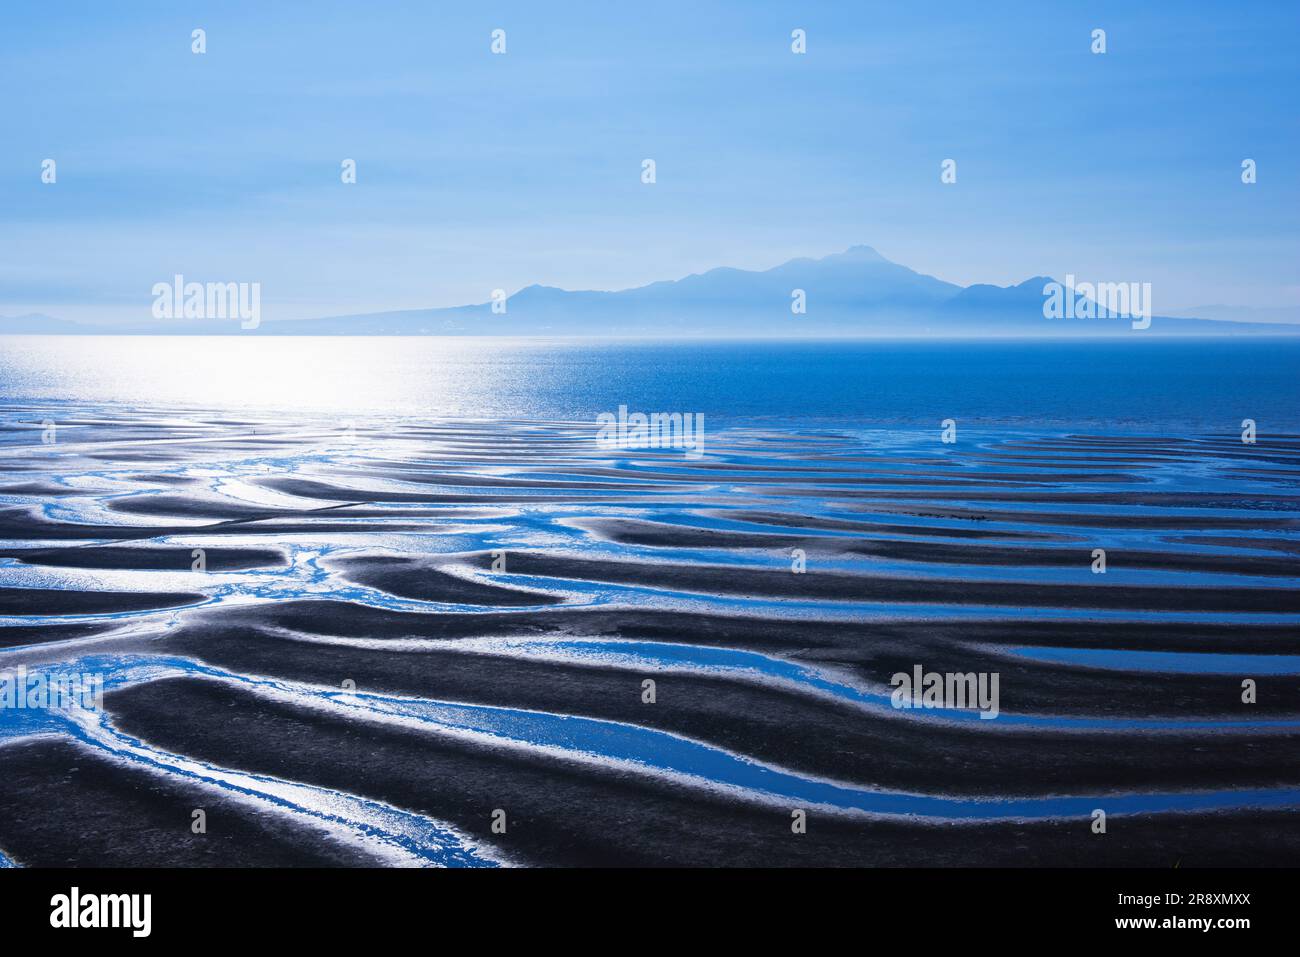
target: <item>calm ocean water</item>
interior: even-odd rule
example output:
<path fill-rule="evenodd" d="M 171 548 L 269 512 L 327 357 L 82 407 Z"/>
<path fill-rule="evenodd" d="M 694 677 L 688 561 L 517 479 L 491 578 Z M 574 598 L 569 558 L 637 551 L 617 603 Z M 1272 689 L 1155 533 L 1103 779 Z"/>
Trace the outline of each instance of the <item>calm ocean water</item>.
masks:
<path fill-rule="evenodd" d="M 0 337 L 0 402 L 132 407 L 294 411 L 438 418 L 528 418 L 589 420 L 624 403 L 634 410 L 702 412 L 711 425 L 756 423 L 850 423 L 869 426 L 932 425 L 949 416 L 969 425 L 1159 431 L 1237 429 L 1243 417 L 1257 420 L 1260 430 L 1292 431 L 1300 417 L 1300 345 L 1293 341 L 1163 341 L 1134 338 L 1109 342 L 955 343 L 859 342 L 708 342 L 664 343 L 557 340 L 249 337 Z"/>

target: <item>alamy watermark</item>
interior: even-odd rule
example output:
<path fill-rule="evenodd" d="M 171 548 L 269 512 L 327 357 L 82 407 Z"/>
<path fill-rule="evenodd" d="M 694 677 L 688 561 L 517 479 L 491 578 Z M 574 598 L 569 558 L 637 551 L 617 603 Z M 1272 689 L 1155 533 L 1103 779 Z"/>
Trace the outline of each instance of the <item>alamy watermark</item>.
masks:
<path fill-rule="evenodd" d="M 1097 318 L 1130 319 L 1134 330 L 1145 330 L 1152 324 L 1151 283 L 1123 282 L 1076 282 L 1074 274 L 1067 274 L 1065 284 L 1053 281 L 1043 285 L 1043 316 L 1050 319 Z"/>
<path fill-rule="evenodd" d="M 596 441 L 600 449 L 683 449 L 688 458 L 700 458 L 704 453 L 704 417 L 702 413 L 656 412 L 652 413 L 628 412 L 627 405 L 620 405 L 617 413 L 600 413 L 595 422 L 600 427 Z"/>
<path fill-rule="evenodd" d="M 85 710 L 102 711 L 103 689 L 103 675 L 95 673 L 29 671 L 21 665 L 11 671 L 0 671 L 0 709 Z"/>
<path fill-rule="evenodd" d="M 260 305 L 261 293 L 260 282 L 186 282 L 183 275 L 176 274 L 171 283 L 159 282 L 154 284 L 151 291 L 154 298 L 152 313 L 156 319 L 240 319 L 243 330 L 256 329 L 260 324 Z"/>
<path fill-rule="evenodd" d="M 891 695 L 891 704 L 897 709 L 978 709 L 981 719 L 995 719 L 1000 712 L 999 701 L 999 685 L 1000 673 L 979 672 L 953 673 L 925 672 L 921 664 L 916 664 L 911 673 L 897 672 L 891 678 L 890 683 L 895 689 Z"/>
<path fill-rule="evenodd" d="M 150 937 L 151 931 L 152 894 L 106 894 L 82 893 L 79 887 L 73 886 L 67 894 L 56 894 L 50 900 L 51 912 L 49 920 L 50 926 L 57 929 L 101 928 L 121 928 L 130 929 L 134 938 Z"/>

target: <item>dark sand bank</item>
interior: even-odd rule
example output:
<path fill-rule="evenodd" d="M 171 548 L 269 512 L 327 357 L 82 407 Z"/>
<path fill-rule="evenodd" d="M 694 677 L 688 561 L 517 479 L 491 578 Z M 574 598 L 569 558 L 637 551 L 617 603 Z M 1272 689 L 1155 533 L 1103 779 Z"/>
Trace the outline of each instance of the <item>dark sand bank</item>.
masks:
<path fill-rule="evenodd" d="M 310 828 L 251 806 L 222 791 L 121 765 L 81 745 L 47 737 L 0 744 L 0 845 L 15 862 L 31 867 L 237 867 L 376 866 L 381 860 L 363 849 L 341 842 L 324 828 Z M 194 834 L 191 829 L 194 809 L 203 809 L 207 816 L 207 834 Z"/>
<path fill-rule="evenodd" d="M 221 764 L 364 795 L 428 814 L 530 863 L 601 865 L 850 866 L 910 866 L 946 863 L 1095 865 L 1121 863 L 1169 866 L 1173 864 L 1284 863 L 1300 846 L 1300 815 L 1269 813 L 1272 842 L 1247 850 L 1226 839 L 1234 814 L 1154 815 L 1129 831 L 1118 817 L 1103 841 L 1089 831 L 1089 820 L 947 825 L 845 819 L 813 812 L 807 835 L 791 834 L 788 808 L 750 804 L 723 793 L 702 792 L 610 768 L 562 763 L 397 728 L 363 726 L 256 699 L 204 681 L 161 682 L 115 696 L 111 706 L 116 719 L 132 733 L 152 732 L 159 744 Z M 509 824 L 506 836 L 490 833 L 491 812 L 506 808 Z"/>

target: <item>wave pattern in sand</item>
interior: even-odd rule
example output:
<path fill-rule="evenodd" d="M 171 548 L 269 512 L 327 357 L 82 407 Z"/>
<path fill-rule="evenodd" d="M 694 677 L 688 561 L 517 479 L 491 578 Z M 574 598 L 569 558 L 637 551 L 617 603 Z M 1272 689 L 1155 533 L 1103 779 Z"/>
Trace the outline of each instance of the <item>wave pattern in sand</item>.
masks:
<path fill-rule="evenodd" d="M 1236 435 L 1151 436 L 971 431 L 944 445 L 938 432 L 751 427 L 710 434 L 702 459 L 673 450 L 602 450 L 590 422 L 297 422 L 24 407 L 11 409 L 0 446 L 0 668 L 95 673 L 106 682 L 102 712 L 0 707 L 0 860 L 23 864 L 376 864 L 480 866 L 531 864 L 1247 864 L 1289 861 L 1300 847 L 1300 658 L 1297 654 L 1300 438 L 1267 436 L 1245 446 Z M 924 671 L 999 675 L 999 711 L 894 708 L 892 675 Z M 57 421 L 56 441 L 43 445 L 41 421 Z"/>

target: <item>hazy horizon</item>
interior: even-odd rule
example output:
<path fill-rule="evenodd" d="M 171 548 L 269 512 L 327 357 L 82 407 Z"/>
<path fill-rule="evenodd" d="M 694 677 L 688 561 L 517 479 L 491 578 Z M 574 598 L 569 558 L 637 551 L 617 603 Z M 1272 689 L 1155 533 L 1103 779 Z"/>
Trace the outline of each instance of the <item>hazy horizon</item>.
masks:
<path fill-rule="evenodd" d="M 74 322 L 44 313 L 0 317 L 0 335 L 54 334 L 227 335 L 262 328 L 264 333 L 303 336 L 441 335 L 479 337 L 730 339 L 963 340 L 1086 338 L 1128 335 L 1128 323 L 1067 322 L 1046 305 L 1048 291 L 1059 287 L 1103 310 L 1105 286 L 1123 287 L 1124 310 L 1114 315 L 1131 319 L 1129 294 L 1139 295 L 1138 283 L 1095 285 L 1082 277 L 1033 276 L 1006 287 L 987 283 L 953 285 L 894 261 L 867 244 L 858 244 L 822 258 L 798 257 L 757 272 L 725 265 L 620 290 L 570 290 L 540 282 L 515 290 L 494 290 L 488 300 L 449 307 L 306 316 L 293 319 L 271 315 L 263 328 L 260 283 L 201 283 L 180 274 L 155 284 L 152 315 L 148 321 L 114 321 L 101 316 Z M 1146 319 L 1132 322 L 1133 331 L 1146 331 L 1154 315 L 1161 320 L 1157 330 L 1186 336 L 1269 335 L 1274 327 L 1280 337 L 1300 332 L 1300 310 L 1218 306 L 1154 311 L 1148 283 L 1143 307 Z M 196 297 L 196 315 L 182 314 L 189 297 Z"/>
<path fill-rule="evenodd" d="M 997 10 L 797 10 L 761 3 L 739 17 L 725 7 L 661 4 L 652 14 L 579 5 L 544 11 L 513 3 L 485 11 L 397 3 L 376 11 L 337 4 L 303 10 L 234 3 L 210 10 L 146 3 L 111 10 L 88 4 L 0 13 L 9 47 L 1 64 L 10 147 L 0 159 L 0 316 L 41 313 L 77 321 L 134 321 L 148 316 L 150 286 L 177 273 L 203 281 L 261 282 L 268 321 L 484 303 L 495 288 L 626 289 L 724 266 L 756 270 L 866 242 L 894 261 L 949 283 L 1011 285 L 1040 274 L 1151 282 L 1170 313 L 1210 304 L 1269 310 L 1300 308 L 1299 251 L 1291 216 L 1300 199 L 1289 98 L 1299 73 L 1290 46 L 1300 11 L 1286 4 L 1253 6 L 1249 17 L 1212 3 L 1184 4 L 1177 19 L 1116 3 L 1079 11 L 1016 3 Z M 642 160 L 655 159 L 656 182 L 641 183 Z M 956 183 L 941 183 L 940 165 L 955 159 Z M 1093 30 L 1106 30 L 1105 54 L 1091 52 Z M 1245 159 L 1257 163 L 1257 183 L 1240 181 Z M 356 183 L 341 182 L 341 163 L 356 161 Z M 791 51 L 793 30 L 806 31 L 806 53 Z M 505 30 L 505 54 L 491 52 L 493 30 Z M 57 162 L 57 181 L 41 182 L 44 160 Z M 193 30 L 205 30 L 205 53 L 192 53 Z"/>

